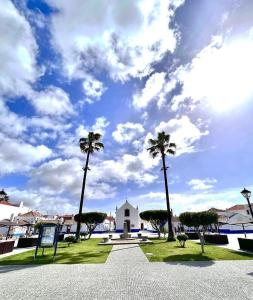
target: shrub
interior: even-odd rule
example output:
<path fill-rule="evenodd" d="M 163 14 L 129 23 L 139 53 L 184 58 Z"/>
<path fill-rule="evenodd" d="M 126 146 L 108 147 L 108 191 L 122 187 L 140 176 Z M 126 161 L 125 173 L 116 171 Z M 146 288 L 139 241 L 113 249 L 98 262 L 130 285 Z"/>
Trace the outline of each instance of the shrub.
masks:
<path fill-rule="evenodd" d="M 177 238 L 179 242 L 181 247 L 184 248 L 185 247 L 185 243 L 188 239 L 188 236 L 185 234 L 180 234 L 176 236 L 178 237 Z"/>
<path fill-rule="evenodd" d="M 69 243 L 68 244 L 68 247 L 71 243 L 75 243 L 76 242 L 76 238 L 73 236 L 69 236 L 65 238 L 65 242 Z"/>

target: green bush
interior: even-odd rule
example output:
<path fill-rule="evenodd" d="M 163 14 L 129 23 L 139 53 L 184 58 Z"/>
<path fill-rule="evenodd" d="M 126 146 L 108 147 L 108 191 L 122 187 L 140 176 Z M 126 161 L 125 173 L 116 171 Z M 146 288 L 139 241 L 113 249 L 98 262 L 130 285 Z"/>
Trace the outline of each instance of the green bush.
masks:
<path fill-rule="evenodd" d="M 69 236 L 65 238 L 65 242 L 69 243 L 68 244 L 68 247 L 71 243 L 75 243 L 76 242 L 76 238 L 73 236 Z"/>
<path fill-rule="evenodd" d="M 179 242 L 181 247 L 184 248 L 185 247 L 185 243 L 188 239 L 188 236 L 185 234 L 180 234 L 176 236 L 178 237 L 177 238 Z"/>

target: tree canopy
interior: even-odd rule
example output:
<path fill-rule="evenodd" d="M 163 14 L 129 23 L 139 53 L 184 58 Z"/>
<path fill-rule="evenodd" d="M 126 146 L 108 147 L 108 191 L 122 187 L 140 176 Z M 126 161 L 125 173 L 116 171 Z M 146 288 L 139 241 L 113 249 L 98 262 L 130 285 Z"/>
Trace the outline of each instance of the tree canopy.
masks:
<path fill-rule="evenodd" d="M 90 238 L 91 235 L 94 231 L 97 226 L 104 221 L 107 215 L 106 213 L 96 212 L 87 212 L 89 213 L 76 214 L 74 217 L 74 219 L 77 223 L 80 219 L 80 223 L 84 223 L 87 227 L 88 234 L 88 238 Z"/>
<path fill-rule="evenodd" d="M 148 221 L 150 223 L 154 230 L 156 230 L 158 233 L 159 239 L 160 237 L 161 229 L 165 224 L 167 221 L 168 216 L 167 215 L 167 211 L 165 210 L 146 210 L 148 211 L 144 211 L 139 214 L 141 219 Z"/>
<path fill-rule="evenodd" d="M 212 224 L 216 224 L 218 221 L 218 217 L 217 213 L 210 211 L 204 211 L 200 212 L 185 212 L 180 214 L 179 217 L 180 222 L 188 227 L 194 227 L 198 234 L 200 239 L 202 251 L 203 254 L 204 250 L 204 234 L 208 226 Z M 203 234 L 200 234 L 202 230 Z"/>

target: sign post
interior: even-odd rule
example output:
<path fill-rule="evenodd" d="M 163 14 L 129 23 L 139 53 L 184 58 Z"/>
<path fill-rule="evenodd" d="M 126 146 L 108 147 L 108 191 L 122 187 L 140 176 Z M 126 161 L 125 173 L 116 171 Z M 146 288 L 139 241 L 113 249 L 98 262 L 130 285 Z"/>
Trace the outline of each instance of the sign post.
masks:
<path fill-rule="evenodd" d="M 59 225 L 57 224 L 42 224 L 39 229 L 39 234 L 38 241 L 35 252 L 34 258 L 36 259 L 38 251 L 38 248 L 42 248 L 42 255 L 43 257 L 44 253 L 45 248 L 48 248 L 53 247 L 54 249 L 53 259 L 56 256 L 58 240 L 59 232 Z"/>

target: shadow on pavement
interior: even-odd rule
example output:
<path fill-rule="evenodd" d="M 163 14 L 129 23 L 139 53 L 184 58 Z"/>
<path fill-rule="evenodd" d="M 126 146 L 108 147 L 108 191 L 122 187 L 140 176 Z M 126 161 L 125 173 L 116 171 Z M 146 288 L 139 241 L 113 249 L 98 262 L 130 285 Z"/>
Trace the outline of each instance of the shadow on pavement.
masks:
<path fill-rule="evenodd" d="M 41 265 L 37 265 L 33 264 L 35 265 L 0 265 L 0 275 L 6 273 L 14 271 L 16 271 L 38 267 L 43 266 Z"/>
<path fill-rule="evenodd" d="M 168 264 L 177 265 L 183 265 L 195 267 L 207 267 L 216 263 L 212 260 L 207 257 L 201 257 L 201 254 L 195 254 L 197 255 L 191 254 L 184 254 L 182 255 L 171 255 L 165 258 L 164 257 L 164 262 Z"/>
<path fill-rule="evenodd" d="M 133 245 L 135 246 L 126 247 L 119 249 L 111 250 L 110 252 L 122 251 L 123 250 L 134 248 L 138 248 L 140 246 L 138 245 Z"/>

